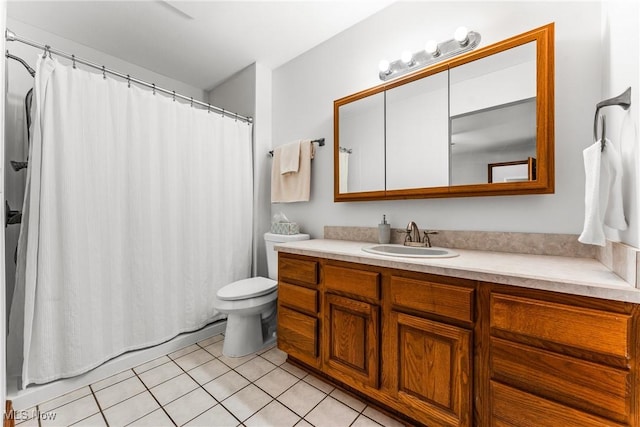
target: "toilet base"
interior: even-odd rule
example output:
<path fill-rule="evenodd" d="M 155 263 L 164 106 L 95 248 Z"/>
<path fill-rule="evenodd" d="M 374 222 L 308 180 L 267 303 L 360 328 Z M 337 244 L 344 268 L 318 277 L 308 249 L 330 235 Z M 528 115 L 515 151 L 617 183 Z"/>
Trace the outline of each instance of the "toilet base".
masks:
<path fill-rule="evenodd" d="M 237 315 L 232 313 L 228 315 L 224 342 L 222 352 L 224 356 L 231 357 L 242 357 L 258 351 L 274 343 L 276 339 L 274 336 L 263 337 L 263 321 L 260 314 L 248 315 Z"/>

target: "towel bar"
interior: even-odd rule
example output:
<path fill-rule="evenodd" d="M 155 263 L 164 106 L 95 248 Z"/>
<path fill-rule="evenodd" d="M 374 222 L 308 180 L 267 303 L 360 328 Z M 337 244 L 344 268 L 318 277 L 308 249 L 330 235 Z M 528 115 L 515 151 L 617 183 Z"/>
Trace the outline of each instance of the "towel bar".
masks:
<path fill-rule="evenodd" d="M 325 144 L 325 138 L 320 138 L 318 139 L 312 140 L 311 143 L 317 143 L 319 147 L 320 146 L 324 146 Z M 271 156 L 273 156 L 273 150 L 271 150 L 267 153 Z"/>
<path fill-rule="evenodd" d="M 593 131 L 594 141 L 598 141 L 597 132 L 597 125 L 599 113 L 600 109 L 609 106 L 619 106 L 626 110 L 630 107 L 631 103 L 631 87 L 629 87 L 620 95 L 600 102 L 596 105 L 596 109 L 594 119 Z M 605 122 L 603 117 L 603 126 Z M 604 136 L 604 130 L 603 132 L 603 138 Z M 603 149 L 604 147 L 604 141 L 603 143 Z"/>

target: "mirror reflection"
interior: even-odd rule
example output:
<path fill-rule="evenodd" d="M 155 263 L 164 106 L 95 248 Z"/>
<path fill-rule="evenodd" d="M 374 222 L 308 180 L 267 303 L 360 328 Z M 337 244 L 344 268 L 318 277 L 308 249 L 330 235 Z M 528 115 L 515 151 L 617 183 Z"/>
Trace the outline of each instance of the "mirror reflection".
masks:
<path fill-rule="evenodd" d="M 525 165 L 530 157 L 536 159 L 536 46 L 534 41 L 455 68 L 450 69 L 451 171 L 451 185 L 522 181 L 523 179 L 514 179 L 502 181 L 488 179 L 488 165 L 492 164 L 523 161 Z"/>
<path fill-rule="evenodd" d="M 386 91 L 386 165 L 387 171 L 386 190 L 445 186 L 449 185 L 448 114 L 448 71 L 444 71 Z"/>
<path fill-rule="evenodd" d="M 340 124 L 339 131 L 339 164 L 339 193 L 346 193 L 374 191 L 384 191 L 385 187 L 384 128 L 385 124 L 384 109 L 384 93 L 380 92 L 339 107 Z"/>

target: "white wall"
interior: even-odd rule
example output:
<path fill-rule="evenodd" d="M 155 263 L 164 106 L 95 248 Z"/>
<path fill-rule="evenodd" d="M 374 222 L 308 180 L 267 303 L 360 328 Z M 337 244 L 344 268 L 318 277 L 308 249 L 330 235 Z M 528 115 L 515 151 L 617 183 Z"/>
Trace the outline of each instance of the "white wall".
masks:
<path fill-rule="evenodd" d="M 593 2 L 398 2 L 275 70 L 273 88 L 274 105 L 273 139 L 275 147 L 293 139 L 325 137 L 327 145 L 318 151 L 312 167 L 311 202 L 272 205 L 272 212 L 281 210 L 315 237 L 322 237 L 324 225 L 376 226 L 385 212 L 394 227 L 403 227 L 412 219 L 422 228 L 438 229 L 570 233 L 579 234 L 583 224 L 584 173 L 582 166 L 582 150 L 590 144 L 593 109 L 601 94 L 601 4 Z M 418 51 L 429 38 L 441 41 L 452 38 L 453 31 L 461 24 L 481 33 L 483 46 L 555 21 L 555 118 L 556 194 L 544 195 L 412 200 L 403 201 L 333 203 L 333 100 L 379 84 L 377 66 L 380 59 L 397 60 L 402 50 Z"/>
<path fill-rule="evenodd" d="M 449 111 L 446 107 L 449 103 L 449 73 L 445 71 L 386 91 L 385 121 L 386 133 L 386 190 L 393 190 L 413 188 L 447 186 L 449 182 Z"/>
<path fill-rule="evenodd" d="M 43 44 L 49 45 L 53 48 L 99 64 L 104 64 L 106 67 L 145 81 L 152 83 L 169 90 L 174 90 L 178 93 L 202 101 L 206 101 L 206 94 L 203 90 L 139 66 L 102 52 L 83 44 L 83 40 L 69 40 L 28 24 L 11 18 L 11 11 L 9 7 L 7 23 L 7 27 L 19 36 Z M 7 42 L 7 48 L 11 53 L 21 57 L 34 67 L 37 56 L 42 51 L 18 42 Z M 71 63 L 64 59 L 58 58 L 63 63 Z M 95 71 L 91 68 L 83 67 L 89 71 Z"/>
<path fill-rule="evenodd" d="M 607 137 L 614 143 L 621 153 L 624 167 L 623 188 L 625 213 L 629 227 L 626 231 L 619 233 L 619 237 L 623 242 L 640 248 L 640 194 L 640 139 L 638 133 L 640 118 L 640 73 L 639 69 L 640 55 L 640 7 L 637 1 L 621 0 L 608 0 L 603 3 L 603 54 L 601 64 L 603 74 L 601 100 L 619 95 L 628 87 L 632 87 L 631 107 L 626 111 L 618 107 L 608 107 L 602 110 L 607 119 Z M 608 232 L 609 237 L 616 237 L 617 232 Z"/>
<path fill-rule="evenodd" d="M 255 113 L 256 81 L 256 65 L 252 64 L 232 76 L 219 85 L 208 92 L 208 102 L 212 105 L 234 112 L 247 117 L 252 117 Z"/>
<path fill-rule="evenodd" d="M 340 192 L 385 191 L 385 143 L 384 139 L 385 129 L 384 121 L 385 113 L 385 94 L 381 92 L 344 105 L 339 107 L 339 115 L 342 119 L 339 134 L 340 146 L 352 152 L 348 157 L 348 166 L 341 173 L 342 178 L 347 177 L 347 189 Z"/>

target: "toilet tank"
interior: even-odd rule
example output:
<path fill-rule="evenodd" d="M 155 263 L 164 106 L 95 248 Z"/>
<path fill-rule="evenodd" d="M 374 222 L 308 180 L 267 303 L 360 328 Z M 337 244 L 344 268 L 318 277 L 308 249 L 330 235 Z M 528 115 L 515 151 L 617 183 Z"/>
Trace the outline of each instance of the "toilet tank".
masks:
<path fill-rule="evenodd" d="M 311 237 L 307 234 L 295 234 L 291 235 L 277 234 L 267 232 L 264 235 L 266 246 L 266 250 L 268 269 L 268 275 L 270 279 L 277 280 L 278 269 L 277 260 L 277 253 L 274 249 L 274 246 L 279 243 L 291 242 L 294 241 L 307 240 Z"/>

